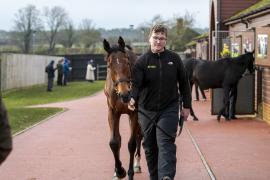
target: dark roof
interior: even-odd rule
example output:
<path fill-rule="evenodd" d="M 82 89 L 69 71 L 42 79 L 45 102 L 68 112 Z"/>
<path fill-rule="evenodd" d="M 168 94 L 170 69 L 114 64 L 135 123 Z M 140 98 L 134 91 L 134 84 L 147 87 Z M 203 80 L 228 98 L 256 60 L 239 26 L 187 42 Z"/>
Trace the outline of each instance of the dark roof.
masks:
<path fill-rule="evenodd" d="M 191 41 L 184 46 L 186 47 L 195 46 L 196 44 L 196 42 L 195 41 Z"/>
<path fill-rule="evenodd" d="M 193 40 L 197 40 L 204 39 L 208 38 L 208 32 L 201 34 L 200 35 L 195 37 L 194 39 L 193 37 Z"/>
<path fill-rule="evenodd" d="M 270 0 L 262 0 L 257 3 L 253 5 L 248 8 L 241 11 L 236 14 L 228 19 L 227 19 L 223 22 L 226 22 L 224 23 L 236 20 L 247 17 L 248 16 L 264 11 L 270 9 Z"/>

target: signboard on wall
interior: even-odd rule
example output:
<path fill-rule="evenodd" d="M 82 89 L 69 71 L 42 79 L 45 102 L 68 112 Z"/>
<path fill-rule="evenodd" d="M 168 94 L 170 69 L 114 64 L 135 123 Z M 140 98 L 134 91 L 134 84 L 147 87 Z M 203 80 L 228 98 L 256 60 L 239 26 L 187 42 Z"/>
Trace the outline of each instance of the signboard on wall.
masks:
<path fill-rule="evenodd" d="M 268 39 L 268 35 L 266 34 L 258 34 L 257 37 L 257 57 L 261 59 L 266 59 L 267 57 L 267 53 Z"/>
<path fill-rule="evenodd" d="M 240 47 L 239 43 L 235 42 L 236 43 L 232 43 L 231 46 L 231 57 L 238 57 L 240 54 Z"/>
<path fill-rule="evenodd" d="M 255 55 L 255 64 L 265 66 L 270 66 L 270 62 L 269 49 L 270 41 L 269 43 L 270 29 L 269 27 L 261 27 L 256 29 L 256 39 L 255 44 L 256 42 Z"/>
<path fill-rule="evenodd" d="M 247 50 L 249 52 L 253 51 L 252 44 L 253 43 L 251 39 L 252 38 L 246 37 L 244 37 L 243 40 L 243 50 Z"/>

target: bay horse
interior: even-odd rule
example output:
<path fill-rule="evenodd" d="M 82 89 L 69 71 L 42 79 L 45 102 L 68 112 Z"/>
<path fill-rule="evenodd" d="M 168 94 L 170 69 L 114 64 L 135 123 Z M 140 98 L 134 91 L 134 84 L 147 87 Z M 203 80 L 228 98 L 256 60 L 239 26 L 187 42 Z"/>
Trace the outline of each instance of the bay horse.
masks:
<path fill-rule="evenodd" d="M 216 61 L 212 61 L 192 59 L 188 62 L 186 62 L 186 70 L 188 75 L 191 75 L 190 79 L 191 83 L 197 83 L 203 90 L 211 88 L 213 89 L 218 88 L 223 88 L 224 92 L 223 99 L 223 106 L 218 113 L 217 120 L 220 121 L 221 116 L 224 116 L 226 120 L 230 120 L 228 109 L 230 102 L 230 98 L 234 92 L 237 88 L 238 83 L 241 78 L 245 73 L 247 68 L 250 73 L 254 73 L 254 51 L 248 53 L 245 49 L 245 53 L 237 57 L 231 58 L 223 58 Z M 236 97 L 234 99 L 236 102 Z"/>
<path fill-rule="evenodd" d="M 140 173 L 141 169 L 140 164 L 140 151 L 142 135 L 141 136 L 138 120 L 138 115 L 137 111 L 133 111 L 129 110 L 127 104 L 131 98 L 130 94 L 131 88 L 132 69 L 137 57 L 135 53 L 131 49 L 127 49 L 123 38 L 120 36 L 118 40 L 118 45 L 111 46 L 108 41 L 104 38 L 103 45 L 104 49 L 107 53 L 106 57 L 107 65 L 107 75 L 104 90 L 107 99 L 108 111 L 108 119 L 110 130 L 110 140 L 109 144 L 114 156 L 115 164 L 115 171 L 113 179 L 124 178 L 126 175 L 126 170 L 122 166 L 120 159 L 121 136 L 119 130 L 120 118 L 121 114 L 128 114 L 129 118 L 130 128 L 131 131 L 130 136 L 128 143 L 128 148 L 130 156 L 128 174 L 129 180 L 133 180 L 134 172 Z M 135 163 L 133 162 L 135 157 Z M 135 150 L 136 152 L 136 158 L 135 155 Z"/>
<path fill-rule="evenodd" d="M 6 108 L 2 99 L 1 92 L 0 95 L 0 167 L 1 165 L 10 153 L 12 150 L 12 141 L 11 128 L 9 124 L 8 116 Z"/>

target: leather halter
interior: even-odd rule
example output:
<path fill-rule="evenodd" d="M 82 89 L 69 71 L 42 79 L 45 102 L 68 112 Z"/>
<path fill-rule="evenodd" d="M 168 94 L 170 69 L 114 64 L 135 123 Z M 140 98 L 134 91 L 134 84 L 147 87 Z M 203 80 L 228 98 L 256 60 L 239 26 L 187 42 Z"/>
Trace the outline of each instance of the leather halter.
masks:
<path fill-rule="evenodd" d="M 126 79 L 119 79 L 113 82 L 115 87 L 119 84 L 122 83 L 126 83 L 124 82 L 129 83 L 131 83 L 131 79 L 130 79 L 124 78 Z"/>
<path fill-rule="evenodd" d="M 118 84 L 122 83 L 126 83 L 130 84 L 131 87 L 131 79 L 129 78 L 119 78 L 121 79 L 117 79 L 116 81 L 113 81 L 113 79 L 111 79 L 113 82 L 114 89 L 117 89 Z M 131 67 L 130 58 L 128 54 L 128 52 L 127 54 L 124 50 L 124 52 L 127 56 L 128 62 L 128 66 L 131 74 Z M 109 53 L 108 56 L 109 58 Z M 121 52 L 123 52 L 122 50 Z"/>

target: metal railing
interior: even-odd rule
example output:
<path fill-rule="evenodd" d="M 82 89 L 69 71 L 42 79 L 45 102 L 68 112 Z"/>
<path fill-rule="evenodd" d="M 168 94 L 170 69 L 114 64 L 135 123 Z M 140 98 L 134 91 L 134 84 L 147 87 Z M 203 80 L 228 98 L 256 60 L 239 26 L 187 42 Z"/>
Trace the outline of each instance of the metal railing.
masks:
<path fill-rule="evenodd" d="M 106 79 L 107 71 L 107 65 L 101 65 L 97 64 L 97 80 L 105 80 Z"/>

